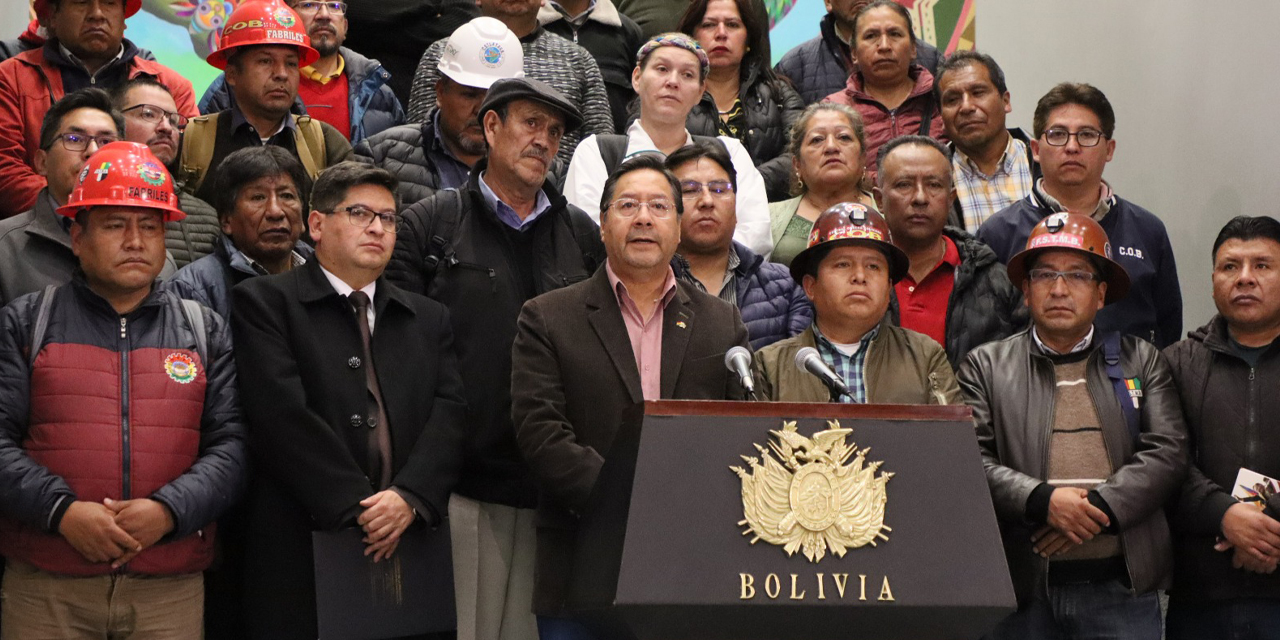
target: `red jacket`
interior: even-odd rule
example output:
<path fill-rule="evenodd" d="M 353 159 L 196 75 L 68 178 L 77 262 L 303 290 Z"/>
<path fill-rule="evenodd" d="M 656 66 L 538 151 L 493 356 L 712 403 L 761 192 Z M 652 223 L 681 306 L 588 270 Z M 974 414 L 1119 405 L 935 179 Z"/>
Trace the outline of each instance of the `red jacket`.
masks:
<path fill-rule="evenodd" d="M 64 93 L 60 68 L 46 60 L 43 47 L 21 53 L 0 64 L 0 219 L 31 209 L 38 193 L 46 184 L 46 179 L 34 172 L 34 158 L 39 146 L 40 130 L 44 116 L 54 102 L 63 97 Z M 144 74 L 154 76 L 170 89 L 179 112 L 189 117 L 199 116 L 192 84 L 178 73 L 156 62 L 147 60 L 135 55 L 128 63 L 130 79 Z"/>
<path fill-rule="evenodd" d="M 843 104 L 854 108 L 863 118 L 866 142 L 865 154 L 867 178 L 874 181 L 879 148 L 893 138 L 903 135 L 918 135 L 922 133 L 921 128 L 923 114 L 926 110 L 933 115 L 928 130 L 928 136 L 945 142 L 944 127 L 938 106 L 932 90 L 934 78 L 928 70 L 913 63 L 908 74 L 915 79 L 915 86 L 905 101 L 896 109 L 890 110 L 863 90 L 863 79 L 860 72 L 854 72 L 848 79 L 846 88 L 827 97 L 825 101 Z"/>

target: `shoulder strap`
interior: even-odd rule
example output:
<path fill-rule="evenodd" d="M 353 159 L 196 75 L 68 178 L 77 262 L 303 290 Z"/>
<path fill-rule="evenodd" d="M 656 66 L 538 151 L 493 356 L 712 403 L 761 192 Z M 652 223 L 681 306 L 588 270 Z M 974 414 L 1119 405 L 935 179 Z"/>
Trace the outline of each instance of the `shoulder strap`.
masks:
<path fill-rule="evenodd" d="M 624 160 L 629 139 L 626 135 L 616 134 L 597 134 L 596 139 L 597 145 L 606 170 L 606 174 L 612 174 L 613 170 Z"/>
<path fill-rule="evenodd" d="M 922 119 L 920 126 L 919 135 L 929 137 L 931 130 L 931 123 L 934 113 L 934 105 L 932 100 L 927 100 L 921 112 Z"/>
<path fill-rule="evenodd" d="M 186 185 L 192 193 L 197 192 L 209 170 L 215 150 L 218 113 L 191 118 L 182 132 L 182 146 L 179 166 L 181 167 Z"/>
<path fill-rule="evenodd" d="M 439 192 L 433 203 L 435 205 L 429 217 L 431 227 L 427 230 L 428 244 L 428 253 L 424 260 L 423 279 L 424 292 L 428 291 L 441 262 L 448 264 L 456 260 L 453 250 L 456 230 L 461 217 L 463 196 L 460 189 L 447 189 Z"/>
<path fill-rule="evenodd" d="M 47 285 L 42 291 L 32 332 L 32 341 L 28 350 L 28 362 L 29 370 L 33 368 L 46 332 L 48 323 L 50 310 L 56 287 L 55 285 Z"/>
<path fill-rule="evenodd" d="M 309 176 L 314 179 L 326 165 L 325 154 L 325 143 L 323 137 L 323 129 L 320 122 L 308 116 L 290 115 L 295 118 L 298 135 L 295 136 L 295 143 L 298 156 Z"/>
<path fill-rule="evenodd" d="M 1140 432 L 1140 413 L 1141 381 L 1136 378 L 1127 381 L 1120 366 L 1121 356 L 1121 333 L 1113 332 L 1106 335 L 1102 343 L 1103 353 L 1107 375 L 1111 379 L 1116 397 L 1122 409 L 1130 435 L 1136 445 Z M 1131 384 L 1134 388 L 1130 389 Z"/>
<path fill-rule="evenodd" d="M 181 308 L 189 326 L 193 331 L 196 342 L 196 352 L 204 366 L 208 368 L 207 347 L 208 337 L 202 308 L 199 303 L 191 300 L 180 299 Z"/>

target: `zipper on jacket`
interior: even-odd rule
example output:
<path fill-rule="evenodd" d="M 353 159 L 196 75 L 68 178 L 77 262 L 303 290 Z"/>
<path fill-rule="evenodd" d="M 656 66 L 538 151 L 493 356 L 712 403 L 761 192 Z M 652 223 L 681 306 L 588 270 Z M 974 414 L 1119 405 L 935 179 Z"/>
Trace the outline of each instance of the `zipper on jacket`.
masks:
<path fill-rule="evenodd" d="M 1258 437 L 1257 430 L 1257 397 L 1256 368 L 1251 365 L 1248 376 L 1249 386 L 1248 393 L 1249 403 L 1248 408 L 1249 414 L 1247 427 L 1248 431 L 1246 438 L 1245 464 L 1254 465 Z"/>
<path fill-rule="evenodd" d="M 460 261 L 455 257 L 450 259 L 449 264 L 452 267 L 487 273 L 490 280 L 492 294 L 497 294 L 496 272 L 494 269 L 470 263 Z"/>
<path fill-rule="evenodd" d="M 129 350 L 127 330 L 127 320 L 123 315 L 120 319 L 120 333 L 121 347 L 120 351 L 121 365 L 121 425 L 122 447 L 122 487 L 121 500 L 131 500 L 130 481 L 131 467 L 130 444 L 129 385 Z"/>

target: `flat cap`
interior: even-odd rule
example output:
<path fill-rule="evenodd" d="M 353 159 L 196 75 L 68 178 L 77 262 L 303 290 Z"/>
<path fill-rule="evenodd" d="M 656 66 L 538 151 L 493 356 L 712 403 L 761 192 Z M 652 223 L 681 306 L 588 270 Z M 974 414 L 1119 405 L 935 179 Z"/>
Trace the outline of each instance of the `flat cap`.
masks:
<path fill-rule="evenodd" d="M 532 78 L 524 77 L 522 78 L 506 78 L 498 80 L 491 85 L 480 107 L 478 118 L 483 120 L 487 112 L 513 100 L 526 99 L 539 102 L 560 111 L 564 117 L 566 134 L 575 130 L 583 124 L 583 117 L 578 108 L 561 93 L 546 83 Z"/>

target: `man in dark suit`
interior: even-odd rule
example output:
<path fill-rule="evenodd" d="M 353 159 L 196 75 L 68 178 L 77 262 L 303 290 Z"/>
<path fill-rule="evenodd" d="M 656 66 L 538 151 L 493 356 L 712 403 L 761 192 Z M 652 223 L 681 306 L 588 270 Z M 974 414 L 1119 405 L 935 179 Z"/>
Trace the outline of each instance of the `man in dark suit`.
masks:
<path fill-rule="evenodd" d="M 679 242 L 682 207 L 679 184 L 656 154 L 645 154 L 622 163 L 605 184 L 601 206 L 601 236 L 607 252 L 606 266 L 588 280 L 527 301 L 521 312 L 513 352 L 512 398 L 517 440 L 540 488 L 534 604 L 542 640 L 591 637 L 583 627 L 563 617 L 564 594 L 570 577 L 575 530 L 626 410 L 647 399 L 740 399 L 743 391 L 723 363 L 728 348 L 748 345 L 748 334 L 734 306 L 675 279 L 670 263 Z"/>
<path fill-rule="evenodd" d="M 384 170 L 348 161 L 322 172 L 313 187 L 309 227 L 316 244 L 315 259 L 285 274 L 250 279 L 233 290 L 234 328 L 238 361 L 251 372 L 241 378 L 250 445 L 258 469 L 250 490 L 245 605 L 250 638 L 314 638 L 318 637 L 311 532 L 361 526 L 367 553 L 377 561 L 391 556 L 409 526 L 435 526 L 443 518 L 460 463 L 464 405 L 447 313 L 441 304 L 396 288 L 381 276 L 392 254 L 398 222 L 395 178 Z"/>

